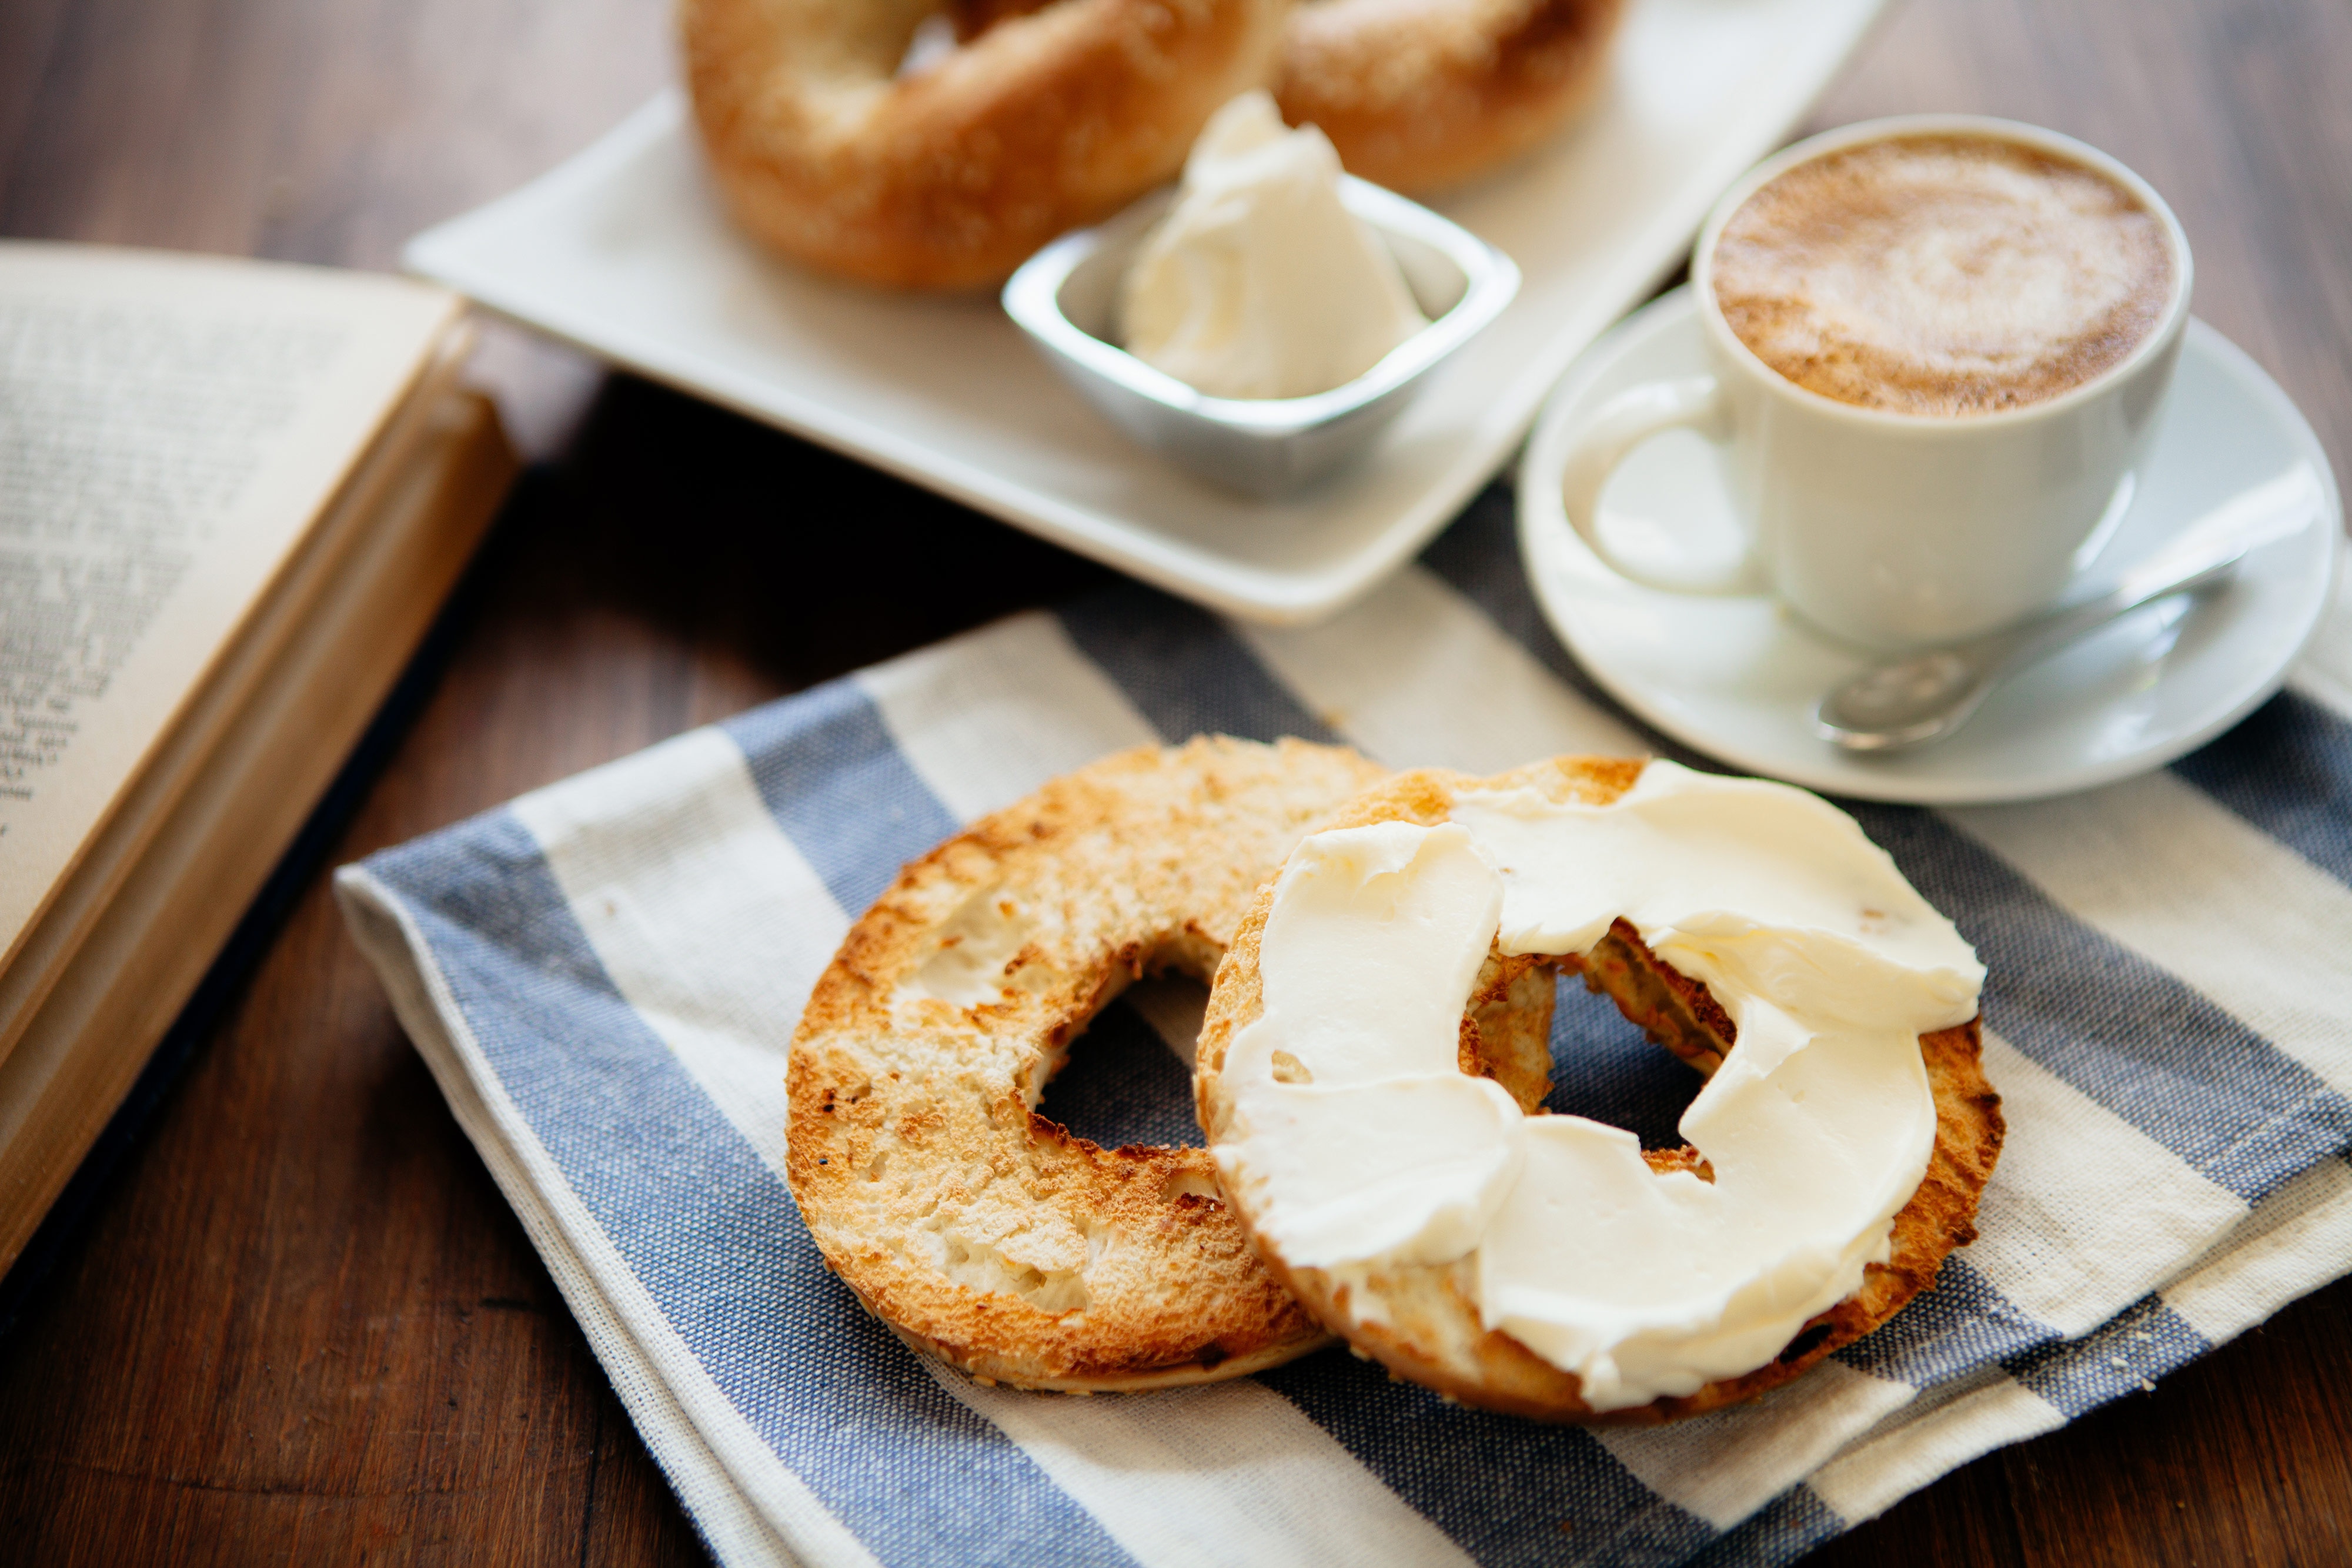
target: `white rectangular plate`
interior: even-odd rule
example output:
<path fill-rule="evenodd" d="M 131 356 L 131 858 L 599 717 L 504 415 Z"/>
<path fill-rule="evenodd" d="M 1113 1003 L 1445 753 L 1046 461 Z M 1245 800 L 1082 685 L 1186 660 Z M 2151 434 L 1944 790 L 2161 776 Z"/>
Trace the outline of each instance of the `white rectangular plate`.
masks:
<path fill-rule="evenodd" d="M 681 98 L 663 95 L 578 156 L 520 191 L 414 238 L 405 264 L 492 308 L 642 373 L 815 440 L 1224 613 L 1276 623 L 1308 622 L 1337 611 L 1408 558 L 1505 462 L 1568 363 L 1673 267 L 1718 193 L 1795 127 L 1865 31 L 1885 0 L 1634 0 L 1601 99 L 1576 129 L 1498 178 L 1432 205 L 1511 255 L 1526 275 L 1522 293 L 1502 318 L 1439 371 L 1365 460 L 1298 497 L 1275 504 L 1241 498 L 1196 481 L 1125 439 L 1055 378 L 990 296 L 904 297 L 829 281 L 767 256 L 730 226 L 708 182 Z"/>

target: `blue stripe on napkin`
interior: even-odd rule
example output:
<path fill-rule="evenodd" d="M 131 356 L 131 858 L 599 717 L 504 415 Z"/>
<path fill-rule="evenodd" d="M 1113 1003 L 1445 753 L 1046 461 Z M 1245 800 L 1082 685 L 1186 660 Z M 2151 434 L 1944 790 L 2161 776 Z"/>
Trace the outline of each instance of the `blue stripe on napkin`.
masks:
<path fill-rule="evenodd" d="M 719 726 L 745 754 L 762 802 L 847 914 L 861 915 L 890 884 L 900 867 L 954 832 L 958 824 L 903 757 L 870 699 L 854 681 L 843 678 L 739 716 Z"/>
<path fill-rule="evenodd" d="M 2158 1297 L 2150 1294 L 2079 1340 L 2046 1346 L 2004 1361 L 2003 1365 L 2020 1383 L 2071 1419 L 2126 1393 L 2152 1385 L 2156 1378 L 2212 1350 L 2212 1344 Z"/>
<path fill-rule="evenodd" d="M 2018 1309 L 1959 1252 L 1946 1258 L 1933 1289 L 1918 1297 L 1872 1334 L 1837 1353 L 1837 1359 L 1857 1371 L 1925 1388 L 2060 1338 L 2058 1332 Z"/>
<path fill-rule="evenodd" d="M 824 1268 L 784 1183 L 764 1165 L 612 985 L 526 829 L 502 811 L 375 857 L 370 869 L 403 896 L 487 1060 L 569 1185 L 720 1391 L 838 1519 L 886 1563 L 1124 1563 L 1132 1560 L 1011 1440 L 950 1396 Z"/>
<path fill-rule="evenodd" d="M 1808 1487 L 1801 1484 L 1781 1494 L 1690 1560 L 1691 1568 L 1754 1568 L 1758 1565 L 1791 1563 L 1843 1531 L 1849 1526 Z"/>
<path fill-rule="evenodd" d="M 1287 736 L 1332 745 L 1340 738 L 1266 670 L 1225 624 L 1200 610 L 1139 585 L 1124 584 L 1088 595 L 1062 608 L 1059 618 L 1073 642 L 1109 676 L 1163 739 L 1177 744 L 1198 734 L 1221 734 L 1266 742 Z"/>
<path fill-rule="evenodd" d="M 1487 1568 L 1564 1563 L 1679 1563 L 1716 1533 L 1711 1526 L 1652 1492 L 1582 1428 L 1542 1426 L 1454 1406 L 1418 1385 L 1392 1381 L 1380 1365 L 1334 1349 L 1259 1375 L 1346 1447 L 1368 1469 Z"/>
<path fill-rule="evenodd" d="M 2174 772 L 2340 881 L 2352 884 L 2352 726 L 2321 705 L 2289 690 L 2277 695 L 2226 736 L 2174 764 Z"/>

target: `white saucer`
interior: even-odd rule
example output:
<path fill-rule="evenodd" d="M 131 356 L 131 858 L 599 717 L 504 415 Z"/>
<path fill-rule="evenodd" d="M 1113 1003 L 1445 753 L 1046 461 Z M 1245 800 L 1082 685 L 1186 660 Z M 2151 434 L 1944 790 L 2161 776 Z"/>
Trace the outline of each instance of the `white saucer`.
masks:
<path fill-rule="evenodd" d="M 2325 452 L 2296 408 L 2250 357 L 2201 321 L 2191 319 L 2158 441 L 2132 502 L 2085 580 L 2110 579 L 2212 508 L 2303 464 L 2315 476 L 2323 502 L 2312 525 L 2251 552 L 2231 584 L 2193 604 L 2153 605 L 2000 687 L 1965 727 L 1939 744 L 1885 758 L 1848 755 L 1812 735 L 1810 713 L 1821 695 L 1874 661 L 1812 630 L 1766 597 L 1686 597 L 1633 585 L 1603 566 L 1566 521 L 1557 489 L 1569 430 L 1613 393 L 1644 381 L 1706 371 L 1694 298 L 1683 287 L 1640 311 L 1580 357 L 1542 411 L 1520 472 L 1518 506 L 1522 552 L 1545 616 L 1583 667 L 1625 706 L 1662 732 L 1740 768 L 1852 798 L 1952 805 L 2027 799 L 2087 789 L 2163 765 L 2222 732 L 2278 689 L 2328 605 L 2343 511 Z M 1678 538 L 1738 540 L 1714 449 L 1681 432 L 1652 441 L 1621 468 L 1603 498 L 1601 525 L 1634 548 L 1645 521 Z"/>

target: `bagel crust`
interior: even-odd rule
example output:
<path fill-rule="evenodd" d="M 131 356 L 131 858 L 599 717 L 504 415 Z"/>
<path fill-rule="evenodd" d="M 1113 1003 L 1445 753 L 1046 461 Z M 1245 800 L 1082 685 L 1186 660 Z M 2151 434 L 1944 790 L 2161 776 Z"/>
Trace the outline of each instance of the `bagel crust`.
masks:
<path fill-rule="evenodd" d="M 947 290 L 993 284 L 1057 234 L 1104 217 L 1174 175 L 1208 116 L 1234 95 L 1271 81 L 1287 0 L 1064 0 L 1005 24 L 930 67 L 898 77 L 898 65 L 935 0 L 680 0 L 679 23 L 686 73 L 709 162 L 737 221 L 761 241 L 808 265 L 859 282 Z"/>
<path fill-rule="evenodd" d="M 1133 979 L 1165 969 L 1209 979 L 1255 894 L 1297 841 L 1383 772 L 1351 751 L 1286 740 L 1271 747 L 1219 738 L 1120 753 L 1051 783 L 915 861 L 852 930 L 815 988 L 791 1050 L 788 1176 L 806 1224 L 830 1267 L 911 1346 L 990 1380 L 1066 1391 L 1137 1389 L 1222 1379 L 1278 1364 L 1326 1342 L 1327 1333 L 1263 1265 L 1218 1193 L 1214 1165 L 1203 1148 L 1101 1147 L 1034 1112 L 1043 1088 L 1090 1019 Z"/>
<path fill-rule="evenodd" d="M 1402 192 L 1423 192 L 1458 183 L 1498 166 L 1554 134 L 1591 101 L 1603 79 L 1608 48 L 1621 21 L 1624 0 L 1305 0 L 1285 30 L 1276 97 L 1289 124 L 1317 124 L 1332 139 L 1349 172 Z"/>
<path fill-rule="evenodd" d="M 1289 13 L 1272 88 L 1284 118 L 1292 126 L 1317 124 L 1331 139 L 1348 172 L 1401 192 L 1426 192 L 1463 183 L 1493 170 L 1559 131 L 1596 97 L 1626 0 L 1302 0 Z M 950 0 L 959 37 L 974 39 L 1005 18 L 1035 12 L 1039 0 Z"/>
<path fill-rule="evenodd" d="M 1443 1265 L 1390 1264 L 1341 1281 L 1327 1270 L 1288 1266 L 1259 1239 L 1269 1267 L 1333 1331 L 1398 1375 L 1471 1406 L 1548 1420 L 1651 1425 L 1756 1398 L 1878 1327 L 1934 1281 L 1949 1250 L 1975 1239 L 1974 1212 L 2004 1137 L 1999 1098 L 1981 1071 L 1980 1019 L 1918 1037 L 1937 1116 L 1933 1153 L 1916 1192 L 1894 1219 L 1887 1262 L 1867 1266 L 1858 1291 L 1807 1322 L 1776 1358 L 1754 1371 L 1633 1408 L 1596 1413 L 1580 1397 L 1580 1381 L 1501 1332 L 1483 1328 L 1468 1257 Z M 1622 919 L 1587 958 L 1549 959 L 1609 996 L 1652 1040 L 1708 1073 L 1736 1044 L 1729 1019 L 1702 987 L 1659 962 Z M 1605 806 L 1631 789 L 1645 764 L 1612 758 L 1560 758 L 1484 779 L 1435 769 L 1401 774 L 1367 793 L 1328 825 L 1338 829 L 1400 820 L 1431 827 L 1448 820 L 1455 790 L 1535 788 L 1552 800 Z M 1230 1123 L 1233 1101 L 1219 1074 L 1236 1033 L 1261 1014 L 1260 944 L 1276 890 L 1270 880 L 1255 899 L 1218 973 L 1196 1058 L 1195 1087 L 1202 1121 L 1214 1144 Z M 1548 1043 L 1530 1045 L 1533 998 L 1524 971 L 1517 977 L 1507 1038 L 1488 1041 L 1496 965 L 1528 962 L 1492 956 L 1463 1023 L 1462 1066 L 1496 1079 L 1529 1114 L 1538 1114 L 1550 1067 Z M 1686 1146 L 1643 1155 L 1654 1170 L 1706 1168 Z"/>

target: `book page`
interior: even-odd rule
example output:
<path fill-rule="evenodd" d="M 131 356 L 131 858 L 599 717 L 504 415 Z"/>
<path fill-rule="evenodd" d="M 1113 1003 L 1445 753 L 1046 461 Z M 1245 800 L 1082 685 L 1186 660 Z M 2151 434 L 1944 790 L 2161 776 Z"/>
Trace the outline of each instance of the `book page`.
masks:
<path fill-rule="evenodd" d="M 276 265 L 68 246 L 0 244 L 0 956 L 13 954 L 62 879 L 292 555 L 459 315 L 453 296 L 394 278 Z"/>

